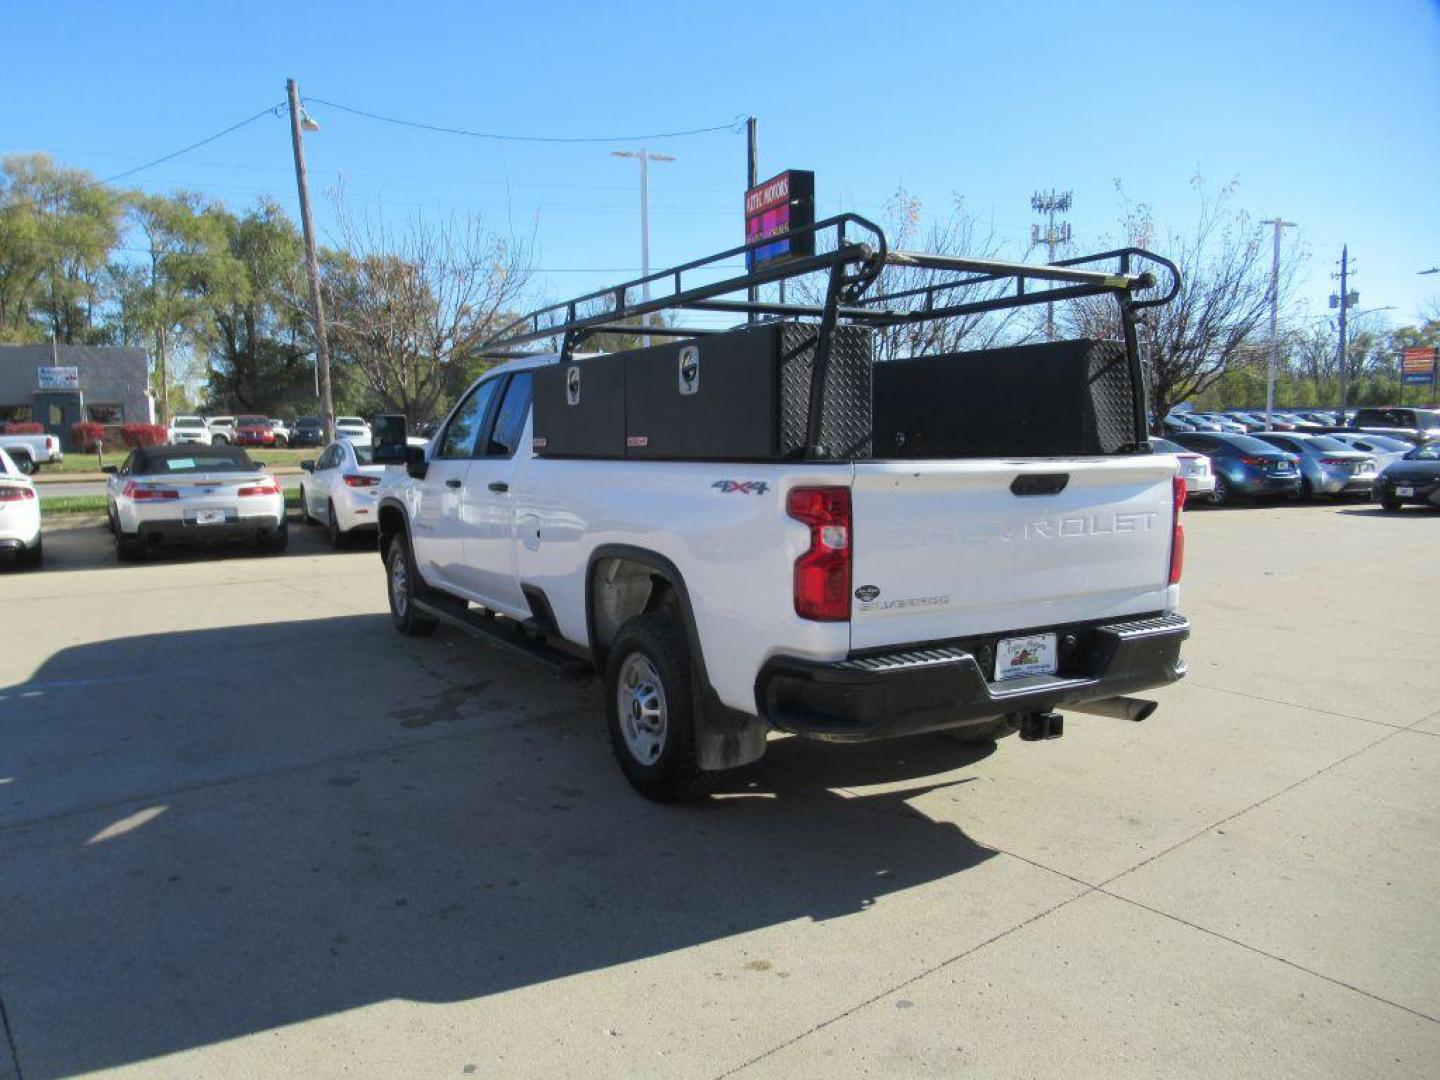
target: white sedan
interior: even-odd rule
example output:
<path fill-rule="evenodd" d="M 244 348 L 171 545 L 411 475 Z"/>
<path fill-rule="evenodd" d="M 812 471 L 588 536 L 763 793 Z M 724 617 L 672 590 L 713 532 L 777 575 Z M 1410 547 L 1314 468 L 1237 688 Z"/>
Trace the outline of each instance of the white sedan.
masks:
<path fill-rule="evenodd" d="M 167 543 L 198 544 L 240 540 L 254 541 L 263 551 L 284 551 L 288 540 L 284 497 L 279 480 L 254 463 L 242 447 L 189 445 L 135 448 L 121 467 L 107 466 L 107 506 L 118 558 L 127 562 L 142 557 L 150 547 Z"/>
<path fill-rule="evenodd" d="M 43 557 L 39 501 L 32 481 L 29 476 L 22 473 L 5 450 L 0 448 L 0 551 L 6 551 L 22 566 L 39 567 Z"/>
<path fill-rule="evenodd" d="M 1155 453 L 1174 453 L 1179 460 L 1177 474 L 1183 478 L 1186 484 L 1187 498 L 1210 494 L 1215 490 L 1216 479 L 1209 460 L 1206 456 L 1191 451 L 1180 445 L 1165 439 L 1152 437 L 1150 441 Z"/>
<path fill-rule="evenodd" d="M 372 464 L 372 447 L 341 438 L 326 447 L 317 460 L 300 462 L 304 472 L 300 484 L 301 517 L 304 523 L 318 522 L 325 524 L 332 544 L 340 548 L 358 530 L 373 531 L 377 526 L 377 491 L 386 466 Z"/>

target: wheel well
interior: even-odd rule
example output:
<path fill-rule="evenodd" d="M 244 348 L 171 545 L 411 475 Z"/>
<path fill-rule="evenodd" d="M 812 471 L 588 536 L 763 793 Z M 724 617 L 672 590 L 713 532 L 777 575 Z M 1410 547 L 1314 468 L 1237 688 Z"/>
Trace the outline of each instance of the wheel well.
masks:
<path fill-rule="evenodd" d="M 379 540 L 379 549 L 382 560 L 385 558 L 391 539 L 405 529 L 405 520 L 404 513 L 394 505 L 381 505 L 378 514 Z"/>
<path fill-rule="evenodd" d="M 590 576 L 590 595 L 591 649 L 598 657 L 603 655 L 624 622 L 635 616 L 656 611 L 676 610 L 679 606 L 676 586 L 663 572 L 641 561 L 622 557 L 605 557 L 596 560 Z"/>

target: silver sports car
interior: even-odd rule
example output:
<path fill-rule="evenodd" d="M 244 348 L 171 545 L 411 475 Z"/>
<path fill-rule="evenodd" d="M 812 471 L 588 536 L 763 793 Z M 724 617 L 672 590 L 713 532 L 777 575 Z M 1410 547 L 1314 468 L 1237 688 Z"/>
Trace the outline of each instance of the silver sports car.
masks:
<path fill-rule="evenodd" d="M 283 551 L 288 539 L 283 492 L 279 480 L 251 460 L 243 448 L 227 445 L 213 446 L 189 445 L 135 448 L 121 467 L 106 467 L 108 512 L 119 560 L 128 561 L 142 557 L 150 547 L 168 543 L 189 544 L 241 540 L 254 541 L 264 550 Z"/>

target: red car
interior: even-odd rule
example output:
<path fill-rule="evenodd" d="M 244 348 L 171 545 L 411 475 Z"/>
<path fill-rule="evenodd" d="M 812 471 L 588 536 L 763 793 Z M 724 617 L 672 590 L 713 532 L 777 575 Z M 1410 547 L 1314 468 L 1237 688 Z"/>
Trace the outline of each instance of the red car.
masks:
<path fill-rule="evenodd" d="M 250 415 L 235 417 L 233 443 L 238 446 L 274 446 L 276 441 L 275 433 L 267 417 Z"/>

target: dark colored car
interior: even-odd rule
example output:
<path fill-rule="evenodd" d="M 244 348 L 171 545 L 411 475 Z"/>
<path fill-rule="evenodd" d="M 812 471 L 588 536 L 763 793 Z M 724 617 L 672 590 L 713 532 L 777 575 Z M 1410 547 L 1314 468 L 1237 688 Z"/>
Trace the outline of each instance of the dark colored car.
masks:
<path fill-rule="evenodd" d="M 1419 445 L 1440 437 L 1440 411 L 1426 409 L 1402 407 L 1367 407 L 1358 409 L 1348 425 L 1351 429 L 1396 436 Z"/>
<path fill-rule="evenodd" d="M 251 415 L 242 415 L 235 418 L 233 443 L 238 446 L 275 446 L 276 435 L 268 417 Z"/>
<path fill-rule="evenodd" d="M 1376 478 L 1377 464 L 1374 456 L 1331 437 L 1300 432 L 1280 433 L 1259 433 L 1254 437 L 1298 457 L 1302 476 L 1302 493 L 1307 497 L 1357 495 L 1369 496 Z"/>
<path fill-rule="evenodd" d="M 291 430 L 290 445 L 294 447 L 318 447 L 324 444 L 323 421 L 317 416 L 300 416 L 296 421 Z"/>
<path fill-rule="evenodd" d="M 1237 497 L 1252 498 L 1295 495 L 1301 491 L 1301 475 L 1296 457 L 1252 436 L 1227 433 L 1196 433 L 1175 433 L 1170 437 L 1174 442 L 1210 458 L 1215 477 L 1215 489 L 1209 497 L 1213 505 L 1223 505 Z"/>
<path fill-rule="evenodd" d="M 1412 450 L 1386 468 L 1375 484 L 1375 493 L 1384 510 L 1397 511 L 1409 502 L 1440 508 L 1440 440 L 1432 440 Z"/>

